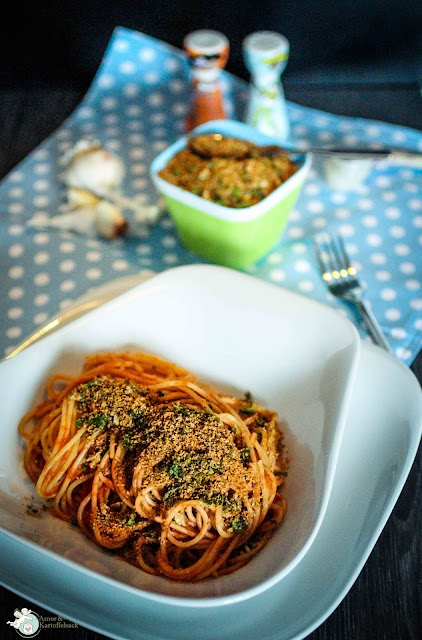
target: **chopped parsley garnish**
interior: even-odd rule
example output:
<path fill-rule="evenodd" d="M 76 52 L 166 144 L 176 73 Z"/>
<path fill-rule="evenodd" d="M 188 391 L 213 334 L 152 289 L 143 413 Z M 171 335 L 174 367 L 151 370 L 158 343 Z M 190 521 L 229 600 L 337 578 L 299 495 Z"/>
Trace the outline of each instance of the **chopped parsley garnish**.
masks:
<path fill-rule="evenodd" d="M 232 521 L 232 525 L 233 532 L 237 534 L 241 533 L 247 529 L 247 521 L 242 515 Z"/>
<path fill-rule="evenodd" d="M 124 434 L 124 435 L 121 443 L 123 448 L 126 452 L 129 451 L 133 450 L 135 446 L 135 444 L 133 440 L 133 434 L 129 431 Z"/>
<path fill-rule="evenodd" d="M 175 463 L 173 464 L 172 464 L 168 472 L 170 477 L 179 478 L 181 478 L 183 474 L 182 466 L 179 464 Z"/>
<path fill-rule="evenodd" d="M 240 457 L 243 463 L 248 462 L 250 461 L 251 457 L 251 451 L 250 447 L 245 447 L 247 448 L 242 449 L 239 451 L 240 455 Z"/>
<path fill-rule="evenodd" d="M 255 414 L 255 410 L 253 406 L 254 403 L 252 394 L 248 391 L 246 391 L 244 396 L 245 400 L 248 404 L 245 406 L 241 406 L 240 409 L 241 412 L 251 414 Z"/>
<path fill-rule="evenodd" d="M 98 414 L 98 415 L 88 418 L 87 423 L 95 426 L 101 428 L 105 427 L 110 421 L 110 417 L 103 415 L 105 414 Z"/>
<path fill-rule="evenodd" d="M 211 462 L 210 467 L 211 471 L 214 472 L 219 472 L 221 469 L 221 462 L 219 461 L 213 461 L 215 462 Z"/>
<path fill-rule="evenodd" d="M 240 411 L 243 413 L 251 414 L 255 414 L 255 409 L 253 408 L 253 404 L 251 404 L 244 406 L 240 407 Z"/>
<path fill-rule="evenodd" d="M 176 412 L 182 415 L 188 415 L 189 413 L 189 409 L 187 406 L 180 402 L 177 402 L 173 404 L 173 407 Z"/>
<path fill-rule="evenodd" d="M 241 193 L 239 188 L 237 185 L 233 188 L 232 193 L 233 197 L 237 199 L 240 199 L 241 197 Z"/>
<path fill-rule="evenodd" d="M 211 491 L 210 493 L 205 493 L 203 490 L 198 492 L 197 497 L 205 503 L 212 505 L 218 505 L 222 506 L 223 512 L 228 513 L 239 513 L 241 506 L 241 500 L 237 497 L 233 497 L 230 492 L 227 494 L 215 491 Z"/>

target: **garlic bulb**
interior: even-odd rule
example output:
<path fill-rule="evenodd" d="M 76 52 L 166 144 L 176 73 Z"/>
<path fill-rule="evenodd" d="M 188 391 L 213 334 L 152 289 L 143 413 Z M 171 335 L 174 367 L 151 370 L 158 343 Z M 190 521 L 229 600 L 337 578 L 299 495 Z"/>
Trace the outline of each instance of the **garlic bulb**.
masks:
<path fill-rule="evenodd" d="M 97 234 L 107 238 L 113 238 L 125 233 L 128 228 L 128 224 L 123 214 L 123 210 L 129 210 L 133 212 L 134 217 L 137 222 L 155 223 L 163 211 L 163 205 L 145 205 L 138 202 L 136 197 L 130 198 L 121 194 L 118 190 L 123 180 L 125 172 L 124 165 L 120 158 L 105 149 L 96 141 L 85 139 L 81 139 L 63 156 L 62 163 L 65 167 L 61 177 L 67 187 L 67 202 L 61 210 L 79 215 L 83 213 L 88 218 L 87 227 L 91 229 L 94 222 Z M 81 220 L 75 219 L 57 219 L 54 223 L 65 224 L 67 220 L 74 227 L 74 223 L 79 229 Z"/>
<path fill-rule="evenodd" d="M 115 155 L 109 151 L 101 147 L 99 143 L 86 140 L 81 140 L 64 156 L 63 161 L 66 165 L 62 178 L 67 186 L 91 191 L 100 196 L 105 196 L 121 185 L 125 172 L 123 162 Z"/>

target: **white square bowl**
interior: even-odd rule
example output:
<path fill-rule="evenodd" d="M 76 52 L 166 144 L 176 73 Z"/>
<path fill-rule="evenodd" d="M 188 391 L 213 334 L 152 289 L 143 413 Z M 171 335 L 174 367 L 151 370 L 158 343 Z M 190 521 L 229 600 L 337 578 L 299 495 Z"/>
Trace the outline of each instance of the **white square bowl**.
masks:
<path fill-rule="evenodd" d="M 244 599 L 259 593 L 284 577 L 307 552 L 322 522 L 330 493 L 349 400 L 359 356 L 358 335 L 352 324 L 331 308 L 279 287 L 222 267 L 195 265 L 168 270 L 124 294 L 33 345 L 13 358 L 0 363 L 0 400 L 2 407 L 2 446 L 0 452 L 0 523 L 4 531 L 26 544 L 35 545 L 60 563 L 75 563 L 80 571 L 95 571 L 99 580 L 117 580 L 127 589 L 141 590 L 143 596 L 159 601 L 184 606 L 212 606 Z M 55 372 L 80 373 L 86 353 L 109 351 L 137 350 L 154 353 L 189 369 L 218 388 L 242 396 L 246 390 L 251 391 L 258 402 L 278 412 L 291 460 L 290 471 L 283 489 L 288 505 L 286 518 L 265 547 L 245 567 L 230 575 L 193 584 L 178 583 L 163 577 L 152 576 L 118 559 L 89 540 L 77 529 L 46 513 L 40 518 L 28 517 L 27 506 L 35 491 L 23 468 L 23 448 L 16 431 L 21 416 L 42 398 L 43 381 Z"/>

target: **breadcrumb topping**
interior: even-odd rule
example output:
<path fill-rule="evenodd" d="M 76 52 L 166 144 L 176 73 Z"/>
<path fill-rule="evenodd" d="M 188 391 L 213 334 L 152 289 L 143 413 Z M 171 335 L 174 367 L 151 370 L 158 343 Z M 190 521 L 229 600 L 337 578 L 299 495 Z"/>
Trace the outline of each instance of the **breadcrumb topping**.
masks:
<path fill-rule="evenodd" d="M 227 138 L 220 136 L 216 140 L 211 134 L 194 137 L 188 146 L 173 156 L 159 174 L 161 178 L 194 194 L 223 206 L 234 208 L 243 208 L 251 206 L 261 201 L 297 171 L 297 165 L 291 159 L 289 155 L 280 148 L 277 153 L 272 152 L 267 155 L 261 155 L 260 148 L 253 144 L 233 138 Z"/>
<path fill-rule="evenodd" d="M 224 518 L 243 524 L 238 515 L 246 520 L 246 501 L 254 502 L 255 475 L 251 463 L 250 451 L 235 428 L 228 427 L 216 414 L 192 408 L 180 401 L 164 405 L 159 393 L 142 388 L 129 381 L 109 376 L 100 376 L 76 388 L 71 396 L 77 403 L 76 427 L 86 427 L 86 437 L 95 432 L 96 436 L 86 458 L 89 468 L 93 470 L 109 447 L 111 436 L 115 438 L 116 446 L 121 446 L 125 457 L 120 469 L 122 474 L 121 481 L 127 486 L 132 479 L 134 466 L 138 467 L 140 482 L 138 488 L 139 492 L 152 486 L 160 489 L 162 500 L 161 510 L 164 514 L 176 500 L 199 499 L 215 508 L 221 504 Z M 255 408 L 249 398 L 238 406 L 250 422 L 260 421 L 262 425 L 270 427 L 273 413 Z M 276 428 L 269 429 L 269 440 L 265 443 L 268 450 L 273 446 L 279 432 Z"/>

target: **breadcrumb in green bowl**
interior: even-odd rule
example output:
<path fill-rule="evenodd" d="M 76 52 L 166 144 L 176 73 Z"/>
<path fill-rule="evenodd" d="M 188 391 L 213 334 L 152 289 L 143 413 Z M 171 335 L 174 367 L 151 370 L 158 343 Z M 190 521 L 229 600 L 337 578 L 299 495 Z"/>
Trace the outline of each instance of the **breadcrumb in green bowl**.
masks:
<path fill-rule="evenodd" d="M 286 179 L 277 187 L 274 183 L 274 176 L 264 162 L 259 169 L 265 173 L 257 177 L 261 182 L 252 182 L 257 172 L 257 166 L 246 159 L 240 159 L 241 176 L 245 177 L 245 166 L 249 169 L 252 187 L 249 200 L 254 204 L 248 205 L 248 196 L 242 198 L 242 186 L 240 174 L 229 170 L 224 158 L 218 159 L 226 172 L 221 180 L 212 182 L 209 175 L 204 176 L 202 192 L 196 188 L 196 193 L 188 190 L 191 185 L 194 190 L 200 173 L 214 161 L 218 165 L 217 158 L 208 158 L 203 166 L 196 167 L 192 181 L 180 187 L 178 174 L 169 180 L 170 173 L 166 175 L 165 167 L 172 166 L 172 158 L 187 148 L 189 139 L 184 136 L 160 154 L 151 165 L 151 177 L 158 191 L 165 201 L 180 238 L 185 247 L 207 260 L 217 264 L 240 269 L 248 267 L 266 254 L 280 239 L 310 168 L 311 160 L 309 155 L 294 156 Z M 211 121 L 194 130 L 189 137 L 212 132 L 261 146 L 281 146 L 278 140 L 262 133 L 250 126 L 236 121 Z M 252 191 L 262 183 L 268 192 L 259 193 Z M 211 165 L 210 174 L 215 169 Z"/>

